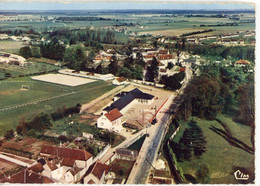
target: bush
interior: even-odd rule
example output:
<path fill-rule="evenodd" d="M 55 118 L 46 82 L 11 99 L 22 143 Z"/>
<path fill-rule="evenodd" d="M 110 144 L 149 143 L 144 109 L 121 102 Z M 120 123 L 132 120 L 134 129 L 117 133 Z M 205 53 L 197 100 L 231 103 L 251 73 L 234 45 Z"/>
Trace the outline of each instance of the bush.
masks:
<path fill-rule="evenodd" d="M 13 129 L 9 129 L 11 130 L 6 131 L 4 135 L 4 138 L 8 140 L 12 139 L 13 137 L 14 139 L 14 133 Z"/>

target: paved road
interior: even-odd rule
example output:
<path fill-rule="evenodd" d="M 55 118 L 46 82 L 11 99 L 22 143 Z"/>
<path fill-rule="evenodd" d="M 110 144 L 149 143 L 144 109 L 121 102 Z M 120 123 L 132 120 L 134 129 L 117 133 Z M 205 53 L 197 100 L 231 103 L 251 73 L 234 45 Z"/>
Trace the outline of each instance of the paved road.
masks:
<path fill-rule="evenodd" d="M 175 96 L 172 95 L 167 101 L 160 112 L 157 114 L 156 118 L 158 122 L 155 126 L 148 130 L 149 136 L 150 137 L 146 138 L 140 151 L 137 159 L 135 164 L 132 169 L 126 184 L 145 184 L 147 181 L 151 167 L 153 167 L 153 165 L 157 157 L 160 146 L 165 134 L 167 131 L 167 125 L 172 121 L 172 117 L 173 115 L 171 111 L 176 112 L 182 101 L 182 95 L 183 91 L 186 86 L 188 81 L 190 80 L 192 76 L 192 71 L 188 68 L 186 68 L 186 79 L 185 79 L 182 87 L 179 92 L 179 96 L 175 99 Z"/>
<path fill-rule="evenodd" d="M 176 96 L 172 95 L 163 106 L 155 118 L 159 121 L 149 129 L 148 127 L 148 131 L 149 137 L 146 138 L 140 151 L 136 162 L 132 169 L 126 184 L 144 184 L 149 175 L 149 171 L 157 156 L 160 145 L 167 127 L 168 120 L 170 120 L 171 114 L 167 112 L 169 109 L 173 100 Z M 142 174 L 139 173 L 142 172 Z"/>

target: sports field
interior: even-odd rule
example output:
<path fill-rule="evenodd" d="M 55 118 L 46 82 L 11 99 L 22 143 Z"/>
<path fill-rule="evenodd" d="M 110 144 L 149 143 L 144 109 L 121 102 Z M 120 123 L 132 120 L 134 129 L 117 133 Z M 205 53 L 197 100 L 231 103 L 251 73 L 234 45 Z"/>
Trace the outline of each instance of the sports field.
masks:
<path fill-rule="evenodd" d="M 85 78 L 76 77 L 62 74 L 46 74 L 44 75 L 36 76 L 32 77 L 32 79 L 41 81 L 48 82 L 56 84 L 64 85 L 69 86 L 77 86 L 89 83 L 96 81 L 96 80 L 89 79 Z"/>
<path fill-rule="evenodd" d="M 115 86 L 103 81 L 99 81 L 91 82 L 87 84 L 81 85 L 74 87 L 66 86 L 43 82 L 34 80 L 28 77 L 24 77 L 20 78 L 13 78 L 9 80 L 0 81 L 0 137 L 8 129 L 16 127 L 19 121 L 23 118 L 30 120 L 36 115 L 43 112 L 48 113 L 54 112 L 59 107 L 64 107 L 62 106 L 70 107 L 74 106 L 78 103 L 84 104 L 94 99 L 115 88 Z"/>

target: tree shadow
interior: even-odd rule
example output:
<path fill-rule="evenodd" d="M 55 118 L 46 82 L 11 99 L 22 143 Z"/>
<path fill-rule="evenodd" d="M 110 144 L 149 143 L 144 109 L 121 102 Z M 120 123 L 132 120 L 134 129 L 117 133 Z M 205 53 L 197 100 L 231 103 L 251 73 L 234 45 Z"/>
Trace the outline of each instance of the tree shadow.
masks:
<path fill-rule="evenodd" d="M 241 149 L 251 154 L 255 154 L 254 153 L 253 149 L 243 142 L 232 136 L 230 132 L 228 131 L 229 132 L 222 130 L 224 129 L 220 129 L 211 125 L 209 128 L 210 129 L 228 141 L 230 145 Z"/>
<path fill-rule="evenodd" d="M 191 176 L 193 175 L 188 174 L 184 174 L 186 180 L 194 184 L 198 183 L 195 178 L 196 177 Z"/>

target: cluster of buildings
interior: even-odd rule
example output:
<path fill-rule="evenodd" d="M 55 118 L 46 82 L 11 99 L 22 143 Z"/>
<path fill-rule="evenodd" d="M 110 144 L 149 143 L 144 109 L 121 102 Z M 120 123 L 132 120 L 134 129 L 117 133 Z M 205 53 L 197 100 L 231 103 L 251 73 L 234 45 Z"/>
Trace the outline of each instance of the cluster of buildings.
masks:
<path fill-rule="evenodd" d="M 0 53 L 0 64 L 16 65 L 21 66 L 25 66 L 29 64 L 27 61 L 26 63 L 26 59 L 18 55 L 6 53 Z"/>
<path fill-rule="evenodd" d="M 113 103 L 110 105 L 104 108 L 103 111 L 102 115 L 97 119 L 97 127 L 99 128 L 106 129 L 110 131 L 114 131 L 120 133 L 123 128 L 122 124 L 126 122 L 124 120 L 123 118 L 124 114 L 132 107 L 136 104 L 143 104 L 150 105 L 152 104 L 154 100 L 154 96 L 150 94 L 142 92 L 142 91 L 136 88 L 128 92 L 122 92 L 115 95 L 113 99 Z"/>
<path fill-rule="evenodd" d="M 112 179 L 116 176 L 110 173 L 111 167 L 107 165 L 102 163 L 98 160 L 95 160 L 91 154 L 84 150 L 76 149 L 72 149 L 60 146 L 43 145 L 39 155 L 37 161 L 30 166 L 25 168 L 17 173 L 5 178 L 0 181 L 0 183 L 55 183 L 70 184 L 74 183 L 97 184 L 104 184 L 108 179 Z"/>
<path fill-rule="evenodd" d="M 26 43 L 28 43 L 32 40 L 27 36 L 10 36 L 7 34 L 2 34 L 4 33 L 0 34 L 0 40 L 6 40 L 10 39 L 14 41 L 20 41 Z"/>
<path fill-rule="evenodd" d="M 126 55 L 119 54 L 119 53 L 112 49 L 107 49 L 109 50 L 100 50 L 93 61 L 96 63 L 105 62 L 109 62 L 111 60 L 112 56 L 116 56 L 117 59 L 122 60 L 126 58 Z"/>

